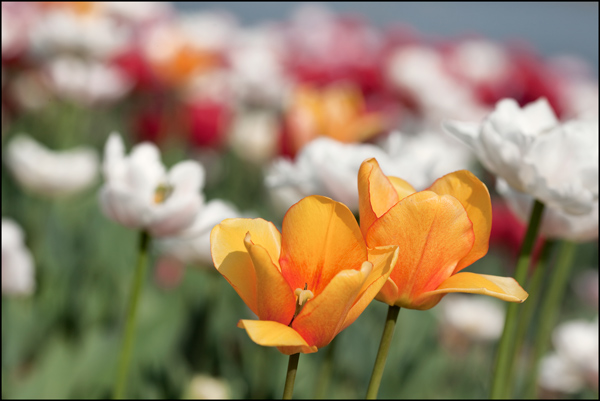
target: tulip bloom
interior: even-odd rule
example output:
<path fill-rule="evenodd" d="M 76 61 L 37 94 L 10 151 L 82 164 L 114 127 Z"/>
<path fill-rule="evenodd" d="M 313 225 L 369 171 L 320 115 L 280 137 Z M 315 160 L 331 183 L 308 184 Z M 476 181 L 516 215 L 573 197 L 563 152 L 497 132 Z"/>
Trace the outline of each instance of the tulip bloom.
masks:
<path fill-rule="evenodd" d="M 309 196 L 292 206 L 284 217 L 281 234 L 273 224 L 262 219 L 226 219 L 211 231 L 211 252 L 216 267 L 260 320 L 239 320 L 238 327 L 245 329 L 252 340 L 261 346 L 278 346 L 279 351 L 287 355 L 314 352 L 330 343 L 334 337 L 352 323 L 368 305 L 388 279 L 398 255 L 396 246 L 387 246 L 368 249 L 352 212 L 343 204 L 322 196 Z"/>
<path fill-rule="evenodd" d="M 455 292 L 474 293 L 488 295 L 510 302 L 522 302 L 527 298 L 527 294 L 514 279 L 459 271 L 473 263 L 487 253 L 492 220 L 490 196 L 484 184 L 468 171 L 462 170 L 448 174 L 437 180 L 426 190 L 417 193 L 412 186 L 400 178 L 384 176 L 375 158 L 362 163 L 358 176 L 360 220 L 362 232 L 369 248 L 387 245 L 398 245 L 400 256 L 396 266 L 376 299 L 388 304 L 411 309 L 427 310 L 436 305 L 445 294 Z"/>

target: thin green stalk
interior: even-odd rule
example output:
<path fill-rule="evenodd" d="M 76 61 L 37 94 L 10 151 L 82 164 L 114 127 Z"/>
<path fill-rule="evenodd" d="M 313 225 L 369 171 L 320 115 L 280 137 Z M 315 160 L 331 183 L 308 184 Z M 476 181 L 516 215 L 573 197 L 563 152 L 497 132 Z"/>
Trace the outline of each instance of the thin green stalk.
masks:
<path fill-rule="evenodd" d="M 552 273 L 547 293 L 545 297 L 542 301 L 539 324 L 534 343 L 533 362 L 534 365 L 530 372 L 528 383 L 528 395 L 535 398 L 538 367 L 540 359 L 549 347 L 551 337 L 551 333 L 556 323 L 560 311 L 560 307 L 568 284 L 576 248 L 576 243 L 569 241 L 563 241 L 557 260 L 556 265 Z"/>
<path fill-rule="evenodd" d="M 527 291 L 529 295 L 527 301 L 519 310 L 519 316 L 515 341 L 515 350 L 521 350 L 527 333 L 530 327 L 536 328 L 532 323 L 534 319 L 534 314 L 537 308 L 541 298 L 542 285 L 547 274 L 548 270 L 548 262 L 556 241 L 546 240 L 543 247 L 540 257 L 536 265 L 534 273 L 527 287 Z M 510 371 L 515 371 L 516 359 L 514 359 Z M 512 388 L 506 389 L 510 395 Z"/>
<path fill-rule="evenodd" d="M 515 341 L 517 320 L 518 304 L 511 302 L 508 306 L 502 336 L 498 347 L 495 364 L 490 398 L 494 399 L 509 398 L 508 390 L 511 386 L 510 368 L 513 366 L 513 360 L 515 356 Z M 521 286 L 525 286 L 526 277 L 536 239 L 544 208 L 544 204 L 536 200 L 533 206 L 530 217 L 528 228 L 524 239 L 522 245 L 515 272 L 515 279 Z"/>
<path fill-rule="evenodd" d="M 113 393 L 113 399 L 122 399 L 124 394 L 129 365 L 131 358 L 135 329 L 137 308 L 147 266 L 147 257 L 149 241 L 149 236 L 145 231 L 141 231 L 139 239 L 139 253 L 134 278 L 132 282 L 124 335 L 120 354 L 116 380 Z"/>
<path fill-rule="evenodd" d="M 297 370 L 299 358 L 300 353 L 290 355 L 287 372 L 283 395 L 282 399 L 292 399 L 293 393 L 294 384 Z"/>
<path fill-rule="evenodd" d="M 336 338 L 334 338 L 327 347 L 327 349 L 324 360 L 322 364 L 321 371 L 317 382 L 315 394 L 314 399 L 324 399 L 327 392 L 327 389 L 331 378 L 333 367 L 333 362 L 335 354 L 336 342 L 337 344 Z"/>
<path fill-rule="evenodd" d="M 366 399 L 376 399 L 380 385 L 387 357 L 393 336 L 397 318 L 401 307 L 395 306 L 389 306 L 387 315 L 378 352 L 366 395 Z"/>

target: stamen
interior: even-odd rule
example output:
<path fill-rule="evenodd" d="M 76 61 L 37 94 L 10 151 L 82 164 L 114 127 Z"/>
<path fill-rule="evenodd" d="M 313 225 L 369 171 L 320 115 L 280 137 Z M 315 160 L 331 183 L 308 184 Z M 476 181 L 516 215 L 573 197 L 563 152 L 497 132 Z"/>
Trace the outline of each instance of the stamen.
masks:
<path fill-rule="evenodd" d="M 295 318 L 300 312 L 307 301 L 314 297 L 313 291 L 307 290 L 307 283 L 305 283 L 304 289 L 298 288 L 294 292 L 297 297 L 296 306 L 295 312 L 293 317 L 288 326 L 290 326 Z"/>
<path fill-rule="evenodd" d="M 168 197 L 172 194 L 173 190 L 173 187 L 167 184 L 160 184 L 156 189 L 154 195 L 154 202 L 157 204 L 164 203 Z"/>

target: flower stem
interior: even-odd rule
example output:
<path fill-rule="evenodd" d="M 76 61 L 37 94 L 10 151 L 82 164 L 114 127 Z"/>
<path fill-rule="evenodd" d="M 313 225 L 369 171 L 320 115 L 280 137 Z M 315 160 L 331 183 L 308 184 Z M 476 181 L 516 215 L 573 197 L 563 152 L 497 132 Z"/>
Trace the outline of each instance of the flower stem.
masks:
<path fill-rule="evenodd" d="M 139 239 L 139 252 L 135 274 L 131 287 L 126 323 L 124 332 L 124 336 L 120 353 L 117 375 L 113 393 L 113 399 L 122 399 L 124 392 L 132 350 L 135 328 L 137 307 L 141 290 L 144 280 L 147 264 L 147 255 L 149 240 L 149 236 L 145 231 L 141 231 Z"/>
<path fill-rule="evenodd" d="M 389 306 L 387 315 L 378 352 L 366 395 L 366 399 L 376 399 L 381 381 L 388 353 L 392 340 L 396 322 L 400 309 L 398 306 Z"/>
<path fill-rule="evenodd" d="M 547 294 L 542 301 L 538 330 L 535 337 L 533 357 L 533 369 L 530 370 L 530 374 L 528 382 L 528 396 L 535 396 L 539 361 L 548 348 L 550 342 L 552 329 L 553 329 L 560 311 L 560 307 L 569 279 L 570 272 L 573 265 L 573 260 L 575 253 L 576 243 L 569 241 L 563 241 L 554 271 L 551 276 Z"/>
<path fill-rule="evenodd" d="M 290 355 L 287 372 L 283 395 L 282 399 L 292 399 L 293 393 L 294 384 L 297 370 L 299 358 L 300 353 Z"/>
<path fill-rule="evenodd" d="M 510 368 L 513 366 L 513 362 L 515 355 L 515 346 L 516 328 L 518 316 L 518 304 L 511 302 L 508 306 L 502 336 L 498 347 L 495 364 L 490 398 L 495 399 L 506 398 L 510 398 L 507 389 L 511 388 Z M 528 228 L 524 239 L 522 245 L 515 272 L 515 280 L 523 287 L 525 283 L 533 249 L 536 242 L 537 234 L 544 208 L 544 204 L 536 200 L 533 206 L 530 217 Z"/>
<path fill-rule="evenodd" d="M 333 368 L 333 361 L 335 354 L 335 345 L 337 342 L 335 338 L 329 343 L 327 349 L 324 360 L 322 365 L 320 374 L 318 378 L 314 399 L 324 399 L 327 391 Z"/>

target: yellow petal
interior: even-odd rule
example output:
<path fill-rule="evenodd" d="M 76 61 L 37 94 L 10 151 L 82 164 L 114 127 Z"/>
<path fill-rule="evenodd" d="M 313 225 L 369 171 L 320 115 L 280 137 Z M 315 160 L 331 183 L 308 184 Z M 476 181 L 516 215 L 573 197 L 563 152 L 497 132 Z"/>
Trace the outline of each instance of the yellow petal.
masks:
<path fill-rule="evenodd" d="M 266 249 L 259 245 L 253 244 L 251 235 L 248 233 L 244 241 L 247 250 L 250 255 L 254 266 L 256 277 L 257 303 L 257 314 L 260 320 L 264 320 L 275 321 L 283 324 L 288 325 L 294 315 L 296 299 L 293 291 L 282 275 L 280 270 L 276 267 Z"/>
<path fill-rule="evenodd" d="M 487 187 L 477 177 L 467 170 L 461 170 L 446 175 L 435 181 L 429 190 L 441 195 L 447 194 L 452 196 L 459 200 L 465 209 L 473 225 L 475 240 L 472 250 L 462 259 L 458 263 L 454 271 L 455 273 L 468 266 L 485 255 L 488 251 L 492 220 L 492 210 L 490 196 Z"/>
<path fill-rule="evenodd" d="M 373 268 L 367 279 L 360 290 L 358 297 L 354 304 L 351 308 L 339 332 L 343 330 L 355 321 L 380 291 L 389 278 L 393 268 L 396 264 L 398 256 L 398 246 L 389 246 L 369 249 L 369 262 L 373 263 Z"/>
<path fill-rule="evenodd" d="M 389 181 L 391 182 L 395 190 L 398 195 L 399 200 L 403 199 L 408 196 L 416 192 L 416 191 L 412 185 L 400 178 L 392 176 L 388 176 Z"/>
<path fill-rule="evenodd" d="M 379 301 L 387 304 L 391 306 L 394 306 L 399 298 L 398 292 L 398 288 L 392 279 L 388 278 L 384 284 L 380 291 L 376 296 L 375 299 Z"/>
<path fill-rule="evenodd" d="M 278 347 L 280 351 L 287 355 L 291 355 L 297 353 L 312 353 L 317 351 L 317 347 L 308 345 L 301 335 L 289 326 L 276 322 L 271 321 L 253 320 L 239 320 L 238 327 L 245 329 L 252 340 L 256 343 L 263 346 L 273 346 Z"/>
<path fill-rule="evenodd" d="M 282 226 L 282 248 L 280 262 L 282 273 L 292 289 L 306 287 L 317 296 L 337 273 L 343 270 L 352 269 L 358 270 L 367 258 L 366 246 L 355 218 L 351 211 L 343 204 L 321 196 L 310 196 L 303 199 L 291 207 L 285 215 Z"/>
<path fill-rule="evenodd" d="M 308 343 L 321 348 L 327 345 L 341 329 L 348 312 L 354 303 L 362 287 L 372 270 L 373 265 L 367 262 L 362 265 L 361 270 L 344 270 L 336 275 L 322 292 L 306 303 L 302 310 L 294 320 L 292 326 Z"/>
<path fill-rule="evenodd" d="M 369 247 L 392 245 L 399 245 L 399 261 L 390 276 L 398 288 L 398 297 L 394 305 L 409 308 L 418 309 L 419 305 L 413 303 L 421 293 L 437 289 L 438 285 L 451 275 L 457 263 L 461 259 L 471 250 L 474 239 L 472 225 L 464 209 L 458 200 L 448 195 L 440 196 L 430 191 L 423 191 L 411 195 L 402 200 L 374 223 L 368 232 L 367 241 Z"/>
<path fill-rule="evenodd" d="M 366 237 L 368 230 L 375 220 L 386 212 L 399 201 L 399 197 L 393 185 L 388 178 L 382 172 L 376 159 L 372 158 L 366 160 L 361 164 L 358 175 L 359 209 L 361 233 Z"/>
<path fill-rule="evenodd" d="M 505 301 L 522 303 L 527 299 L 528 293 L 512 278 L 464 272 L 453 275 L 440 284 L 439 289 L 422 294 L 423 302 L 432 302 L 424 299 L 430 298 L 436 301 L 430 307 L 434 306 L 442 296 L 448 293 L 457 292 L 479 294 L 491 296 Z"/>
<path fill-rule="evenodd" d="M 249 308 L 258 315 L 258 310 L 256 288 L 256 274 L 251 260 L 244 243 L 245 235 L 250 231 L 254 243 L 263 246 L 274 260 L 278 259 L 281 246 L 281 235 L 273 224 L 262 219 L 226 219 L 212 229 L 211 234 L 211 252 L 214 264 L 218 271 L 225 277 Z"/>

